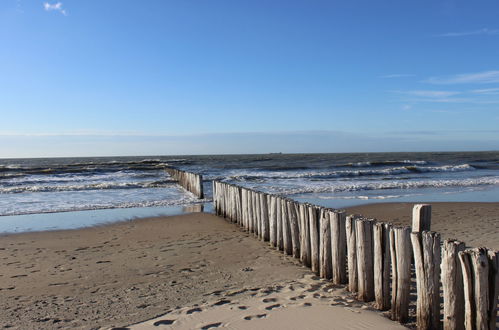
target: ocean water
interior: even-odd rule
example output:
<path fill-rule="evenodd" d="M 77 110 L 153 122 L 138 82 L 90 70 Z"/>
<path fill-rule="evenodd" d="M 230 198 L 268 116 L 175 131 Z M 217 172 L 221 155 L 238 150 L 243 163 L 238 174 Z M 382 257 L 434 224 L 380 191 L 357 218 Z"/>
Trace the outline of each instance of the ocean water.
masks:
<path fill-rule="evenodd" d="M 136 157 L 25 159 L 0 159 L 0 223 L 21 221 L 19 215 L 85 211 L 90 210 L 114 210 L 118 221 L 126 213 L 129 217 L 160 214 L 159 210 L 209 202 L 211 198 L 211 180 L 217 179 L 268 192 L 285 195 L 295 199 L 337 208 L 373 202 L 424 201 L 479 201 L 486 202 L 499 201 L 499 152 L 479 152 L 443 153 L 376 153 L 354 154 L 290 154 Z M 206 199 L 201 201 L 178 186 L 164 170 L 164 166 L 175 166 L 181 169 L 203 174 Z M 36 217 L 30 216 L 31 221 L 36 223 Z M 46 216 L 41 222 L 50 222 Z"/>

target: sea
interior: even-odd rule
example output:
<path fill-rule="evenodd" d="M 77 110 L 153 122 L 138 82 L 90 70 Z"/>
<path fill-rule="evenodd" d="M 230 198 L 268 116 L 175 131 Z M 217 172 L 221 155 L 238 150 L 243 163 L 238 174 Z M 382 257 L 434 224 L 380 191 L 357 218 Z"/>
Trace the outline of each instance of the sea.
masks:
<path fill-rule="evenodd" d="M 74 158 L 18 159 L 0 159 L 0 233 L 77 228 L 142 217 L 179 214 L 198 210 L 211 211 L 211 180 L 219 180 L 324 206 L 338 208 L 370 203 L 389 202 L 425 202 L 448 201 L 499 202 L 499 151 L 487 152 L 368 153 L 292 154 L 173 156 Z M 168 166 L 203 174 L 206 199 L 200 200 L 177 185 L 164 170 Z"/>

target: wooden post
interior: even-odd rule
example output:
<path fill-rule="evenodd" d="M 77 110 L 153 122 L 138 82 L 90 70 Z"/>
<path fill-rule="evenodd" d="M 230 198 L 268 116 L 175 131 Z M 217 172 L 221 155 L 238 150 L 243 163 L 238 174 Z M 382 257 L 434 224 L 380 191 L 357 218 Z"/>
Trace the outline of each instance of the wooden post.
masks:
<path fill-rule="evenodd" d="M 374 264 L 373 241 L 373 221 L 369 219 L 359 219 L 356 223 L 357 226 L 356 231 L 357 261 L 358 279 L 358 299 L 366 302 L 374 300 Z"/>
<path fill-rule="evenodd" d="M 350 215 L 346 217 L 346 231 L 347 251 L 348 273 L 348 290 L 351 292 L 358 292 L 358 279 L 356 251 L 356 223 L 359 216 L 355 215 Z"/>
<path fill-rule="evenodd" d="M 489 306 L 488 311 L 489 325 L 489 329 L 493 330 L 496 326 L 496 323 L 498 311 L 497 307 L 498 303 L 499 289 L 499 251 L 492 251 L 488 250 L 489 268 Z"/>
<path fill-rule="evenodd" d="M 465 250 L 465 244 L 455 240 L 445 240 L 442 247 L 441 279 L 442 281 L 444 307 L 443 308 L 443 326 L 444 330 L 460 330 L 464 329 L 464 296 L 462 274 L 461 266 L 458 257 L 458 253 Z"/>
<path fill-rule="evenodd" d="M 277 209 L 276 196 L 270 196 L 270 202 L 271 200 L 270 208 L 270 212 L 269 216 L 270 224 L 269 233 L 270 231 L 270 245 L 274 247 L 278 246 L 277 245 Z"/>
<path fill-rule="evenodd" d="M 389 233 L 391 229 L 391 225 L 386 223 L 376 222 L 373 228 L 374 250 L 374 284 L 376 308 L 380 310 L 387 310 L 391 307 L 390 292 L 390 237 Z"/>
<path fill-rule="evenodd" d="M 439 329 L 440 325 L 439 277 L 440 275 L 440 235 L 434 232 L 424 231 L 420 233 L 416 232 L 411 232 L 411 239 L 414 255 L 416 275 L 417 293 L 417 323 L 418 329 L 424 330 Z"/>
<path fill-rule="evenodd" d="M 289 200 L 287 203 L 289 220 L 290 226 L 292 246 L 292 255 L 296 258 L 300 258 L 300 236 L 299 227 L 298 223 L 299 223 L 297 211 L 296 202 Z"/>
<path fill-rule="evenodd" d="M 308 205 L 309 217 L 309 226 L 310 234 L 311 266 L 311 270 L 319 276 L 319 230 L 317 208 L 312 205 Z"/>
<path fill-rule="evenodd" d="M 392 265 L 392 319 L 396 320 L 402 323 L 406 322 L 408 318 L 409 297 L 411 278 L 411 258 L 410 227 L 393 227 L 390 233 L 390 249 Z"/>
<path fill-rule="evenodd" d="M 484 330 L 494 329 L 497 315 L 497 306 L 490 306 L 491 291 L 493 291 L 493 295 L 497 292 L 495 286 L 497 283 L 497 276 L 491 276 L 494 272 L 492 268 L 496 265 L 489 266 L 489 255 L 487 249 L 483 248 L 475 248 L 459 252 L 459 257 L 463 273 L 464 294 L 465 306 L 465 329 L 486 329 Z M 491 290 L 489 280 L 494 283 Z M 491 259 L 497 260 L 497 257 Z"/>
<path fill-rule="evenodd" d="M 414 232 L 431 231 L 431 204 L 418 204 L 413 207 L 412 222 L 412 231 Z"/>
<path fill-rule="evenodd" d="M 282 209 L 282 200 L 279 196 L 276 199 L 276 205 L 277 233 L 277 243 L 276 248 L 279 250 L 284 250 L 283 233 Z"/>
<path fill-rule="evenodd" d="M 330 224 L 331 240 L 332 262 L 332 278 L 334 284 L 344 284 L 348 282 L 347 271 L 347 247 L 345 226 L 346 216 L 344 212 L 335 210 L 336 211 L 329 211 Z"/>
<path fill-rule="evenodd" d="M 261 207 L 262 213 L 261 217 L 262 219 L 262 225 L 261 240 L 265 241 L 269 241 L 270 234 L 269 231 L 269 221 L 268 200 L 268 194 L 262 193 Z"/>
<path fill-rule="evenodd" d="M 304 204 L 300 203 L 299 207 L 300 211 L 300 253 L 300 259 L 303 264 L 307 267 L 311 267 L 311 260 L 310 233 L 308 215 L 308 206 Z"/>
<path fill-rule="evenodd" d="M 287 204 L 287 200 L 283 197 L 281 200 L 282 213 L 281 211 L 282 217 L 282 221 L 283 227 L 282 225 L 283 233 L 283 239 L 284 253 L 288 255 L 292 255 L 293 251 L 292 250 L 292 241 L 290 225 L 290 221 Z"/>
<path fill-rule="evenodd" d="M 321 278 L 330 279 L 332 278 L 332 269 L 331 246 L 331 233 L 329 211 L 322 210 L 320 218 L 320 232 L 319 243 L 320 257 L 320 269 L 319 273 Z"/>
<path fill-rule="evenodd" d="M 259 237 L 261 229 L 261 215 L 260 192 L 255 192 L 255 231 L 254 233 L 256 237 Z"/>

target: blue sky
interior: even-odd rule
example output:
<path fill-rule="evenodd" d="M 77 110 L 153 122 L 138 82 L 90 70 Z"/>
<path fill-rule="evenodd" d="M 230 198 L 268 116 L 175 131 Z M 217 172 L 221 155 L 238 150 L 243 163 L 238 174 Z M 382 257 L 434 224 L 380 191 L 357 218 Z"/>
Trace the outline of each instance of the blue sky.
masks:
<path fill-rule="evenodd" d="M 183 1 L 67 0 L 55 1 L 21 0 L 1 0 L 0 8 L 0 158 L 13 157 L 226 153 L 469 150 L 499 150 L 499 1 L 309 1 L 213 0 Z"/>

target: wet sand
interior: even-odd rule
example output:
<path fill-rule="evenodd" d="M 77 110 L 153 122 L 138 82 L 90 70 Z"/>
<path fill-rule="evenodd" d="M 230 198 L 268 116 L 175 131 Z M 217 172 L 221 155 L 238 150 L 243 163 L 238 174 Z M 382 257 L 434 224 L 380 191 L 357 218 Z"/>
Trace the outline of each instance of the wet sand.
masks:
<path fill-rule="evenodd" d="M 156 323 L 174 328 L 233 327 L 241 329 L 260 328 L 300 328 L 303 324 L 320 329 L 321 324 L 337 320 L 339 328 L 401 328 L 398 324 L 385 318 L 381 314 L 358 302 L 343 288 L 318 279 L 294 259 L 283 255 L 239 228 L 212 214 L 195 213 L 187 215 L 135 220 L 98 227 L 73 230 L 27 233 L 0 236 L 0 325 L 23 329 L 81 328 L 116 327 L 139 323 L 132 328 L 157 328 Z M 457 238 L 471 245 L 499 249 L 499 203 L 433 203 L 433 229 L 442 233 L 444 238 Z M 409 224 L 412 204 L 379 204 L 356 207 L 347 210 L 382 220 Z M 322 317 L 327 309 L 332 315 Z"/>

